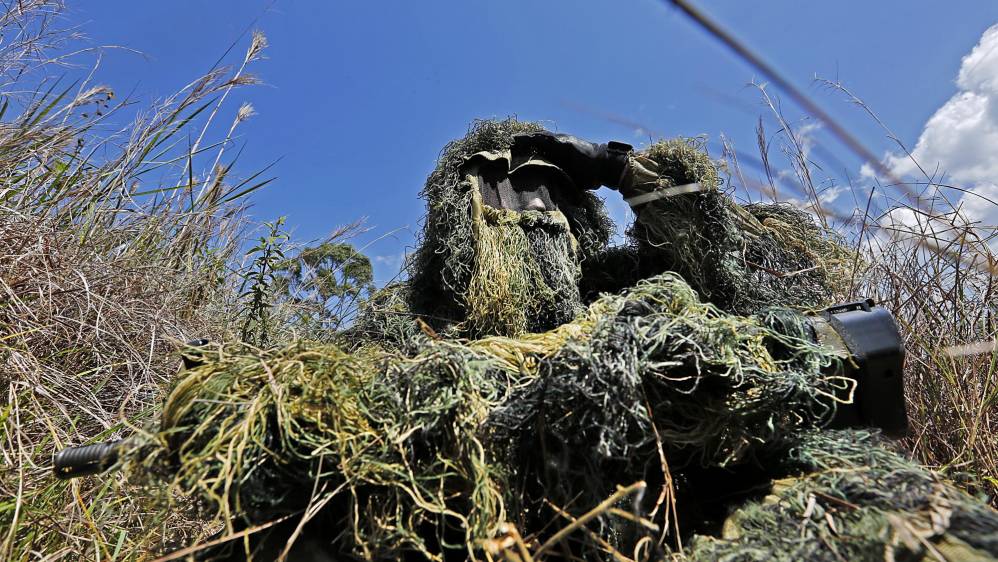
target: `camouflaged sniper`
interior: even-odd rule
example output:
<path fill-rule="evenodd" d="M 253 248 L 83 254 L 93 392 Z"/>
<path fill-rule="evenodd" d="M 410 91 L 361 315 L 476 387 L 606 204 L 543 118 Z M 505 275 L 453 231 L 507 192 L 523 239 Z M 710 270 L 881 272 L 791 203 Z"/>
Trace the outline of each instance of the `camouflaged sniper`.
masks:
<path fill-rule="evenodd" d="M 673 139 L 634 153 L 606 146 L 591 154 L 551 152 L 551 138 L 514 136 L 542 131 L 536 124 L 508 120 L 476 122 L 466 137 L 447 145 L 423 192 L 428 209 L 419 248 L 408 266 L 408 280 L 379 294 L 337 345 L 298 343 L 260 353 L 236 344 L 213 348 L 204 364 L 186 373 L 167 400 L 158 434 L 125 456 L 132 474 L 167 483 L 172 493 L 202 498 L 228 534 L 286 516 L 289 520 L 213 551 L 211 555 L 262 558 L 279 553 L 292 535 L 300 539 L 291 556 L 308 552 L 317 560 L 477 559 L 520 560 L 526 551 L 541 559 L 632 560 L 766 560 L 921 559 L 948 553 L 984 560 L 998 555 L 998 515 L 939 476 L 904 460 L 867 432 L 822 430 L 855 395 L 858 383 L 848 372 L 851 354 L 878 365 L 876 349 L 822 345 L 805 313 L 830 305 L 847 277 L 851 251 L 802 212 L 781 205 L 736 205 L 722 191 L 716 167 L 696 141 Z M 608 247 L 611 226 L 598 198 L 586 189 L 609 183 L 633 203 L 637 218 L 624 247 Z M 622 486 L 638 491 L 589 516 Z M 589 522 L 561 538 L 557 532 L 582 516 Z M 593 160 L 617 165 L 589 168 Z"/>

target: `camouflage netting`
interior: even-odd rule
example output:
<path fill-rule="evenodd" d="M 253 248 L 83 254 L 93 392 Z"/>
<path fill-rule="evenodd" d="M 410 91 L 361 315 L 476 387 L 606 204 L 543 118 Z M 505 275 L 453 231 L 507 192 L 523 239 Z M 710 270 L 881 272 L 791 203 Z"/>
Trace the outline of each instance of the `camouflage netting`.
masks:
<path fill-rule="evenodd" d="M 562 214 L 474 208 L 474 193 L 457 171 L 467 154 L 509 146 L 511 134 L 537 126 L 508 121 L 478 123 L 466 138 L 447 147 L 424 192 L 429 207 L 422 246 L 412 263 L 409 281 L 384 289 L 338 345 L 295 344 L 265 352 L 234 344 L 205 351 L 206 364 L 187 372 L 167 399 L 160 426 L 126 457 L 132 474 L 168 484 L 168 492 L 200 497 L 229 532 L 289 517 L 290 524 L 310 519 L 300 535 L 332 543 L 339 559 L 617 560 L 917 559 L 943 552 L 998 557 L 998 516 L 983 503 L 895 454 L 865 431 L 823 431 L 855 383 L 838 375 L 844 357 L 816 344 L 803 310 L 829 303 L 844 282 L 850 252 L 798 210 L 774 205 L 738 207 L 720 192 L 714 166 L 696 144 L 686 140 L 661 142 L 638 157 L 660 177 L 655 190 L 699 181 L 704 191 L 656 200 L 640 208 L 629 245 L 607 249 L 609 230 L 598 198 Z M 252 542 L 234 541 L 233 549 L 252 548 Z"/>
<path fill-rule="evenodd" d="M 466 137 L 448 144 L 421 194 L 427 202 L 427 213 L 417 251 L 407 265 L 408 282 L 392 287 L 371 305 L 354 330 L 367 337 L 402 346 L 398 333 L 415 334 L 415 316 L 444 336 L 516 335 L 546 330 L 570 320 L 602 292 L 617 292 L 644 278 L 667 271 L 679 273 L 703 298 L 732 313 L 751 314 L 775 304 L 810 310 L 825 307 L 846 291 L 854 255 L 835 234 L 819 227 L 808 214 L 784 204 L 737 205 L 721 191 L 719 172 L 698 139 L 677 139 L 657 143 L 641 153 L 637 160 L 659 177 L 655 185 L 634 185 L 635 193 L 697 182 L 703 192 L 655 200 L 635 208 L 637 218 L 623 247 L 607 247 L 613 228 L 600 199 L 588 191 L 571 203 L 558 205 L 564 221 L 536 212 L 519 213 L 485 207 L 481 218 L 474 217 L 473 186 L 460 174 L 466 158 L 480 151 L 500 152 L 511 147 L 513 134 L 541 130 L 540 125 L 512 120 L 476 122 Z M 381 306 L 385 299 L 404 306 Z"/>
<path fill-rule="evenodd" d="M 532 504 L 546 498 L 572 511 L 587 510 L 611 493 L 619 479 L 639 480 L 660 468 L 655 443 L 668 442 L 668 453 L 704 466 L 740 464 L 754 448 L 777 442 L 776 436 L 797 427 L 818 425 L 834 411 L 833 392 L 840 379 L 812 374 L 837 359 L 805 339 L 775 331 L 762 320 L 727 315 L 699 301 L 682 279 L 667 273 L 618 296 L 607 296 L 592 304 L 577 323 L 521 340 L 491 338 L 467 343 L 423 338 L 413 358 L 368 347 L 344 354 L 338 347 L 298 345 L 262 354 L 230 346 L 179 382 L 163 410 L 160 453 L 144 460 L 152 466 L 176 466 L 173 483 L 180 491 L 208 498 L 226 519 L 236 514 L 247 523 L 260 523 L 307 508 L 310 501 L 337 504 L 336 528 L 354 528 L 342 538 L 344 550 L 365 558 L 391 558 L 406 549 L 432 552 L 443 548 L 435 538 L 456 532 L 451 541 L 473 549 L 510 520 L 530 530 Z M 535 483 L 529 466 L 539 466 L 551 476 Z M 539 441 L 557 449 L 537 448 Z"/>
<path fill-rule="evenodd" d="M 316 506 L 326 506 L 316 521 L 345 557 L 387 560 L 418 552 L 430 559 L 447 552 L 484 559 L 483 549 L 513 525 L 534 549 L 574 518 L 580 518 L 624 485 L 644 482 L 648 492 L 616 503 L 566 539 L 564 546 L 585 560 L 614 559 L 611 549 L 651 560 L 682 551 L 694 559 L 836 559 L 878 559 L 889 551 L 922 553 L 961 545 L 998 555 L 998 517 L 982 503 L 877 445 L 863 432 L 812 432 L 832 416 L 843 380 L 830 374 L 839 358 L 810 342 L 799 315 L 775 309 L 755 317 L 732 316 L 702 302 L 675 274 L 665 274 L 593 303 L 576 323 L 521 339 L 489 338 L 466 343 L 421 337 L 414 357 L 367 346 L 348 354 L 333 346 L 298 345 L 263 353 L 233 345 L 209 353 L 209 362 L 181 379 L 165 406 L 161 431 L 136 457 L 145 467 L 170 466 L 171 489 L 208 499 L 222 520 L 237 526 L 263 523 Z M 953 517 L 938 522 L 933 510 L 946 508 Z M 921 533 L 917 548 L 904 528 Z"/>
<path fill-rule="evenodd" d="M 818 227 L 809 215 L 788 205 L 770 204 L 737 205 L 721 191 L 719 173 L 698 139 L 674 139 L 654 144 L 638 157 L 638 161 L 657 176 L 654 188 L 666 188 L 698 183 L 703 192 L 660 199 L 642 205 L 635 210 L 637 218 L 629 233 L 635 244 L 643 277 L 666 270 L 678 272 L 706 299 L 731 312 L 752 313 L 775 304 L 789 304 L 799 308 L 821 308 L 831 303 L 836 292 L 841 292 L 854 254 L 832 233 Z M 638 194 L 648 189 L 639 183 L 635 187 Z"/>
<path fill-rule="evenodd" d="M 774 481 L 766 496 L 742 504 L 726 521 L 721 537 L 696 537 L 689 551 L 691 560 L 739 560 L 754 561 L 783 560 L 848 561 L 869 560 L 943 560 L 956 561 L 993 560 L 998 554 L 998 513 L 982 503 L 974 501 L 938 476 L 883 448 L 874 435 L 859 431 L 826 431 L 806 434 L 799 439 L 779 467 L 789 475 Z"/>

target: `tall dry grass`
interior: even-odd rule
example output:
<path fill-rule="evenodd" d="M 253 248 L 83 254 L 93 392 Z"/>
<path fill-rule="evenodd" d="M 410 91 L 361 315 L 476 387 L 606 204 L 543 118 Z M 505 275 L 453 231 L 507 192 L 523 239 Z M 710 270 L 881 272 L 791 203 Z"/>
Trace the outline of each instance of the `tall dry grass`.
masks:
<path fill-rule="evenodd" d="M 998 495 L 998 348 L 994 345 L 998 331 L 998 257 L 995 253 L 996 227 L 971 224 L 953 203 L 933 196 L 938 208 L 929 217 L 904 206 L 881 218 L 887 236 L 871 238 L 865 247 L 870 267 L 863 273 L 865 290 L 894 312 L 900 322 L 907 350 L 905 381 L 912 433 L 905 443 L 912 455 L 922 463 L 956 476 L 966 473 L 972 478 L 967 484 L 989 495 L 996 506 Z"/>
<path fill-rule="evenodd" d="M 769 61 L 689 0 L 669 0 L 671 4 L 735 56 L 752 67 L 812 118 L 803 126 L 790 122 L 762 85 L 759 89 L 777 125 L 774 139 L 767 136 L 761 119 L 758 127 L 759 167 L 766 180 L 749 180 L 739 165 L 739 154 L 725 144 L 726 160 L 748 194 L 753 189 L 767 198 L 778 199 L 777 183 L 789 188 L 795 202 L 812 210 L 822 225 L 830 225 L 853 242 L 857 255 L 850 292 L 842 297 L 872 296 L 891 310 L 900 323 L 908 356 L 905 372 L 906 395 L 913 435 L 903 443 L 913 457 L 925 464 L 954 475 L 966 474 L 968 486 L 989 495 L 998 508 L 998 333 L 994 319 L 998 303 L 994 292 L 998 261 L 998 224 L 983 224 L 967 214 L 961 198 L 980 197 L 971 186 L 952 186 L 915 161 L 922 177 L 900 178 L 856 137 L 777 70 Z M 822 158 L 815 155 L 822 147 L 806 129 L 820 127 L 882 178 L 858 190 L 846 172 L 845 182 L 837 181 L 829 169 L 843 166 L 828 150 Z M 837 82 L 818 80 L 819 84 L 843 95 L 880 126 L 902 155 L 915 160 L 898 136 L 859 98 Z M 836 204 L 832 195 L 847 186 L 856 206 Z M 788 164 L 779 171 L 772 163 L 772 148 L 779 148 Z M 998 201 L 984 200 L 989 206 L 998 206 Z M 825 159 L 825 169 L 816 163 Z"/>
<path fill-rule="evenodd" d="M 226 267 L 234 251 L 240 227 L 240 198 L 266 182 L 257 179 L 234 181 L 225 152 L 239 123 L 251 115 L 250 107 L 232 108 L 225 101 L 234 88 L 254 82 L 246 71 L 266 45 L 262 35 L 254 35 L 243 59 L 233 68 L 218 67 L 151 109 L 120 131 L 107 133 L 118 115 L 130 109 L 130 101 L 116 102 L 111 90 L 86 78 L 78 82 L 60 77 L 68 73 L 88 74 L 65 65 L 87 59 L 85 51 L 70 58 L 53 54 L 71 52 L 77 37 L 60 27 L 62 4 L 57 0 L 27 0 L 0 7 L 0 233 L 0 498 L 0 560 L 132 559 L 200 531 L 195 522 L 176 521 L 170 511 L 129 493 L 120 475 L 66 482 L 53 480 L 50 457 L 57 448 L 122 436 L 153 414 L 179 364 L 176 344 L 192 337 L 224 337 L 232 313 L 225 292 L 229 289 Z"/>
<path fill-rule="evenodd" d="M 796 121 L 787 118 L 764 86 L 758 88 L 775 126 L 768 133 L 761 118 L 757 131 L 759 159 L 740 154 L 727 142 L 724 150 L 733 187 L 767 200 L 787 201 L 805 208 L 852 244 L 856 256 L 849 290 L 838 296 L 842 301 L 871 297 L 893 313 L 899 324 L 906 348 L 905 389 L 911 428 L 910 436 L 899 443 L 913 458 L 964 483 L 971 491 L 988 495 L 998 507 L 998 315 L 998 225 L 980 223 L 965 212 L 962 197 L 979 197 L 970 186 L 953 186 L 927 174 L 916 178 L 872 178 L 859 185 L 841 182 L 817 153 L 820 148 L 819 129 L 811 119 Z M 900 153 L 911 156 L 902 142 L 890 131 L 870 108 L 838 83 L 821 82 L 845 96 L 881 125 Z M 742 168 L 746 161 L 754 162 L 758 175 Z"/>

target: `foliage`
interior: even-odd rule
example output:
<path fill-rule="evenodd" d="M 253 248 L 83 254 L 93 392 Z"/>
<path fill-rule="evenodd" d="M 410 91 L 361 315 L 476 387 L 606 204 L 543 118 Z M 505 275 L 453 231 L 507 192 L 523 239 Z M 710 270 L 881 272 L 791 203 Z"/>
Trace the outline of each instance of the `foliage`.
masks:
<path fill-rule="evenodd" d="M 236 244 L 240 219 L 239 199 L 267 182 L 258 175 L 238 180 L 223 153 L 247 110 L 235 111 L 231 127 L 216 139 L 214 123 L 229 111 L 221 98 L 252 81 L 243 70 L 258 58 L 266 41 L 256 33 L 237 68 L 218 67 L 144 113 L 120 135 L 109 126 L 133 100 L 117 100 L 110 88 L 85 80 L 70 84 L 51 76 L 65 73 L 65 64 L 85 59 L 49 58 L 71 46 L 76 36 L 57 27 L 62 4 L 53 0 L 29 0 L 0 7 L 0 131 L 0 386 L 0 465 L 0 559 L 130 559 L 177 541 L 186 542 L 206 530 L 199 522 L 153 507 L 118 475 L 69 483 L 52 479 L 50 460 L 54 449 L 123 436 L 153 415 L 177 369 L 176 342 L 199 337 L 222 338 L 227 334 L 226 268 Z"/>
<path fill-rule="evenodd" d="M 781 203 L 728 207 L 717 171 L 694 140 L 671 140 L 652 148 L 674 186 L 698 180 L 712 190 L 657 231 L 671 246 L 648 246 L 648 223 L 634 230 L 630 245 L 608 250 L 609 226 L 595 197 L 567 215 L 580 247 L 583 291 L 552 318 L 579 315 L 549 332 L 532 333 L 474 271 L 469 192 L 456 172 L 468 153 L 508 146 L 511 134 L 539 127 L 513 120 L 477 122 L 467 137 L 448 146 L 423 192 L 429 203 L 420 249 L 409 266 L 410 280 L 370 295 L 370 263 L 336 237 L 291 256 L 277 222 L 256 248 L 240 295 L 226 271 L 239 244 L 240 200 L 268 182 L 257 174 L 238 180 L 226 152 L 238 125 L 253 114 L 248 104 L 238 108 L 224 137 L 211 140 L 230 93 L 254 81 L 246 71 L 267 45 L 257 33 L 236 68 L 214 68 L 115 136 L 104 127 L 130 100 L 116 102 L 112 89 L 86 81 L 69 85 L 47 75 L 65 61 L 47 56 L 76 38 L 52 26 L 63 6 L 56 0 L 27 0 L 0 9 L 0 66 L 0 385 L 0 457 L 0 559 L 134 559 L 204 541 L 218 529 L 229 539 L 240 519 L 260 522 L 281 513 L 341 523 L 336 536 L 343 551 L 366 559 L 447 552 L 513 560 L 585 553 L 592 558 L 669 557 L 763 559 L 777 549 L 807 557 L 982 555 L 996 552 L 994 513 L 944 478 L 998 496 L 998 430 L 993 412 L 998 395 L 996 335 L 994 230 L 968 222 L 935 178 L 925 177 L 913 201 L 887 189 L 861 193 L 859 212 L 836 218 L 820 200 L 819 174 L 792 125 L 778 117 L 807 206 L 819 212 L 821 228 Z M 836 407 L 826 395 L 836 379 L 814 374 L 836 360 L 793 333 L 795 312 L 763 310 L 756 316 L 732 316 L 784 298 L 813 304 L 863 294 L 875 296 L 900 318 L 909 355 L 906 384 L 914 431 L 906 452 L 941 472 L 921 469 L 862 432 L 812 432 Z M 162 492 L 119 475 L 68 482 L 53 481 L 48 459 L 55 448 L 128 435 L 137 429 L 144 437 L 148 476 L 166 476 L 174 486 Z M 230 340 L 235 326 L 260 345 L 304 333 L 339 345 L 300 343 L 263 351 L 233 343 L 213 350 L 215 361 L 176 380 L 175 343 L 195 337 Z M 731 227 L 751 230 L 747 260 L 721 280 L 707 276 L 740 244 Z M 625 293 L 598 297 L 634 283 L 623 271 L 643 262 L 644 274 L 680 269 L 687 281 L 664 274 Z M 701 232 L 717 250 L 698 254 L 677 233 Z M 485 295 L 478 333 L 460 324 Z M 482 335 L 500 326 L 510 334 L 463 341 L 439 336 Z M 773 178 L 765 135 L 759 130 L 766 176 Z M 169 393 L 161 428 L 147 432 Z M 343 500 L 353 511 L 322 510 Z M 542 274 L 555 262 L 534 264 Z"/>
<path fill-rule="evenodd" d="M 476 208 L 475 187 L 447 180 L 459 194 L 471 188 L 471 240 L 450 240 L 452 256 L 469 255 L 470 282 L 462 297 L 467 314 L 438 334 L 422 311 L 406 309 L 402 291 L 419 303 L 420 283 L 381 292 L 354 330 L 342 334 L 337 345 L 296 344 L 264 351 L 228 346 L 180 380 L 164 407 L 161 425 L 127 456 L 134 475 L 156 474 L 156 466 L 173 466 L 149 487 L 204 499 L 229 537 L 287 519 L 290 527 L 222 547 L 249 556 L 280 550 L 295 557 L 295 538 L 345 559 L 531 559 L 637 560 L 789 557 L 815 559 L 847 552 L 850 558 L 917 557 L 940 550 L 997 556 L 998 517 L 982 501 L 888 451 L 864 433 L 817 432 L 833 419 L 839 404 L 851 400 L 856 382 L 840 375 L 845 356 L 814 342 L 813 327 L 801 312 L 832 297 L 850 252 L 801 212 L 771 204 L 745 210 L 714 189 L 662 200 L 661 216 L 638 216 L 646 234 L 634 244 L 638 262 L 670 253 L 667 271 L 595 300 L 572 320 L 542 333 L 530 321 L 558 313 L 564 303 L 545 294 L 551 286 L 539 263 L 579 262 L 568 246 L 531 243 L 532 232 L 568 242 L 570 233 L 542 221 L 552 215 Z M 682 140 L 658 144 L 641 156 L 663 178 L 664 188 L 713 164 L 693 146 Z M 847 515 L 821 512 L 833 536 L 820 526 L 798 537 L 798 522 L 812 518 L 809 495 L 850 507 Z M 740 255 L 716 247 L 727 236 L 744 238 Z M 727 268 L 721 277 L 704 266 L 713 263 Z M 772 489 L 777 507 L 771 507 L 761 492 Z M 477 339 L 450 337 L 462 333 L 484 336 Z"/>
<path fill-rule="evenodd" d="M 370 297 L 374 290 L 373 268 L 369 258 L 358 251 L 353 244 L 330 239 L 317 245 L 304 247 L 294 257 L 286 259 L 276 265 L 278 292 L 287 300 L 294 310 L 293 323 L 299 326 L 306 334 L 331 334 L 349 324 L 354 318 L 357 306 L 363 299 Z"/>
<path fill-rule="evenodd" d="M 252 263 L 247 270 L 240 272 L 242 279 L 239 294 L 242 304 L 240 315 L 242 319 L 241 340 L 260 347 L 266 347 L 270 340 L 273 323 L 271 309 L 275 306 L 274 295 L 277 283 L 278 268 L 286 261 L 283 246 L 289 241 L 289 235 L 281 230 L 286 219 L 282 216 L 275 221 L 263 224 L 270 232 L 259 239 L 257 244 L 246 252 L 246 256 L 254 256 Z"/>

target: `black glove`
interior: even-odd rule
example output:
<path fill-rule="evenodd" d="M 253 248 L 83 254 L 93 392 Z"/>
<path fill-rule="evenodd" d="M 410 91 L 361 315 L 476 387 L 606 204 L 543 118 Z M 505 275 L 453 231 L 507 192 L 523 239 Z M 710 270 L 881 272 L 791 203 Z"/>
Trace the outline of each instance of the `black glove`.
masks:
<path fill-rule="evenodd" d="M 606 144 L 595 144 L 567 134 L 538 131 L 538 132 L 514 134 L 512 150 L 515 156 L 524 156 L 537 155 L 558 166 L 568 174 L 580 189 L 591 190 L 603 186 L 618 188 L 628 161 L 627 157 L 633 148 L 629 145 L 613 141 Z"/>

